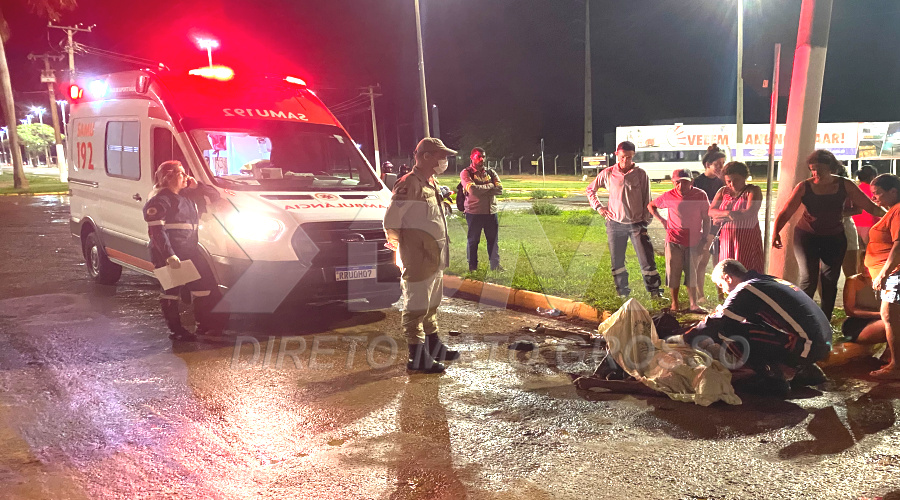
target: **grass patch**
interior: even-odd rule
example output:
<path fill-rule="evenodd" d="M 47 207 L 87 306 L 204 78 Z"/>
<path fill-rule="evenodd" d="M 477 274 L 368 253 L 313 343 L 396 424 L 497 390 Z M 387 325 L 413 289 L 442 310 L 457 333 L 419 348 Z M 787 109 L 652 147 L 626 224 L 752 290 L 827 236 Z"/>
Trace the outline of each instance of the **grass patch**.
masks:
<path fill-rule="evenodd" d="M 611 273 L 611 263 L 603 217 L 590 217 L 587 224 L 561 223 L 561 216 L 540 215 L 530 212 L 501 212 L 499 241 L 501 263 L 506 272 L 489 271 L 485 242 L 483 237 L 479 249 L 479 269 L 469 273 L 466 257 L 466 224 L 463 218 L 448 219 L 451 243 L 450 273 L 470 278 L 520 289 L 529 290 L 583 301 L 601 310 L 617 310 L 625 301 L 617 296 Z M 633 296 L 650 310 L 668 306 L 668 302 L 653 301 L 644 289 L 636 254 L 629 243 L 626 261 Z M 708 279 L 705 291 L 710 300 L 709 309 L 716 301 L 716 290 Z M 656 260 L 660 275 L 664 273 L 665 263 L 662 255 L 657 255 Z M 687 305 L 686 289 L 681 287 L 681 303 Z M 589 216 L 589 211 L 580 211 Z"/>
<path fill-rule="evenodd" d="M 548 202 L 542 201 L 537 201 L 532 204 L 532 212 L 536 215 L 544 215 L 553 216 L 560 215 L 563 211 L 558 207 Z"/>
<path fill-rule="evenodd" d="M 597 212 L 585 210 L 573 210 L 571 211 L 566 211 L 563 215 L 562 219 L 565 223 L 574 225 L 585 226 L 589 226 Z"/>
<path fill-rule="evenodd" d="M 537 200 L 551 198 L 565 198 L 566 194 L 558 191 L 551 191 L 540 189 L 531 192 L 531 199 Z"/>
<path fill-rule="evenodd" d="M 29 189 L 17 189 L 13 187 L 14 183 L 13 173 L 9 172 L 5 172 L 0 175 L 0 194 L 25 194 L 36 193 L 59 192 L 65 192 L 69 190 L 68 183 L 60 182 L 58 176 L 52 175 L 40 175 L 26 174 L 26 178 L 29 183 Z"/>

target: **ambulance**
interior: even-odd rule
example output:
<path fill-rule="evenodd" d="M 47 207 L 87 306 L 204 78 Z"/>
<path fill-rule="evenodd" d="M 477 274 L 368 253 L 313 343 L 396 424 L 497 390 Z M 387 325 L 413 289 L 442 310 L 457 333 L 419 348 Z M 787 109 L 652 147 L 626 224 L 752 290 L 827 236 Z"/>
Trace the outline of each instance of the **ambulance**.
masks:
<path fill-rule="evenodd" d="M 116 284 L 124 268 L 152 276 L 147 225 L 141 212 L 153 188 L 155 168 L 166 160 L 179 160 L 198 182 L 216 188 L 222 199 L 209 203 L 200 221 L 199 238 L 203 258 L 207 259 L 225 296 L 217 310 L 232 313 L 270 313 L 293 304 L 345 301 L 367 309 L 388 307 L 400 297 L 399 272 L 393 252 L 386 247 L 381 223 L 391 195 L 341 124 L 303 80 L 289 75 L 236 74 L 231 68 L 216 66 L 183 72 L 139 70 L 115 73 L 79 82 L 68 89 L 71 111 L 68 124 L 71 233 L 78 242 L 89 274 L 98 284 Z"/>

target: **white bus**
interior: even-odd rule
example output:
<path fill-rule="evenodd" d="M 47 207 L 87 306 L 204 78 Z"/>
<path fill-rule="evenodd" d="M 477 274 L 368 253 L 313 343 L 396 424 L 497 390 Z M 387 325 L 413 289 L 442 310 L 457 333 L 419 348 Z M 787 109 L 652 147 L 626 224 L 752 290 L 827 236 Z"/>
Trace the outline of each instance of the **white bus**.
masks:
<path fill-rule="evenodd" d="M 677 168 L 688 168 L 698 173 L 704 169 L 701 160 L 710 145 L 716 144 L 727 154 L 728 160 L 739 158 L 746 163 L 768 162 L 769 124 L 744 124 L 744 144 L 739 156 L 736 147 L 736 124 L 687 125 L 677 124 L 663 125 L 616 127 L 616 142 L 631 141 L 636 145 L 635 163 L 647 171 L 651 179 L 658 180 L 670 178 L 672 171 Z M 817 128 L 816 149 L 828 149 L 839 159 L 850 165 L 853 173 L 862 162 L 880 163 L 879 171 L 896 173 L 896 161 L 900 156 L 900 122 L 850 122 L 846 123 L 820 123 Z M 777 163 L 781 160 L 785 130 L 785 124 L 780 124 L 776 126 L 775 147 L 775 159 Z"/>

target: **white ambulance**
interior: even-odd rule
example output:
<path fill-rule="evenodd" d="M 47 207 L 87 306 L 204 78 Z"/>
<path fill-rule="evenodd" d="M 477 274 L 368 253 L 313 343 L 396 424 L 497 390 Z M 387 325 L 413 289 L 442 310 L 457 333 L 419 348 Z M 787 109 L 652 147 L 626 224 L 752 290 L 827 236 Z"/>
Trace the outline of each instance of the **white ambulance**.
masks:
<path fill-rule="evenodd" d="M 283 304 L 368 300 L 368 308 L 385 307 L 400 298 L 399 273 L 392 250 L 387 249 L 381 223 L 391 196 L 346 131 L 303 80 L 291 76 L 240 75 L 222 66 L 184 72 L 127 71 L 90 79 L 68 89 L 72 103 L 68 132 L 70 153 L 71 231 L 80 244 L 89 274 L 99 283 L 116 284 L 123 267 L 152 276 L 148 231 L 141 211 L 152 189 L 155 169 L 161 162 L 176 159 L 200 182 L 214 187 L 222 196 L 201 218 L 199 237 L 202 254 L 209 261 L 225 297 L 217 310 L 233 313 L 270 313 Z"/>

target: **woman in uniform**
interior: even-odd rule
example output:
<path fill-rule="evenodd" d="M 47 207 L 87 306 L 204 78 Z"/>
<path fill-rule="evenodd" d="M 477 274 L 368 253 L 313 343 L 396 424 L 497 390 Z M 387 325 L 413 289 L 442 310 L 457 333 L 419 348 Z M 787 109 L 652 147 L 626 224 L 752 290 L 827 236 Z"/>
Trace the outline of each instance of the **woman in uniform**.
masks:
<path fill-rule="evenodd" d="M 144 218 L 148 225 L 152 263 L 157 268 L 167 266 L 178 269 L 182 261 L 191 260 L 201 276 L 198 280 L 164 291 L 160 298 L 161 309 L 172 339 L 180 341 L 189 341 L 197 338 L 181 324 L 179 306 L 182 288 L 190 292 L 199 335 L 221 335 L 227 320 L 227 315 L 211 312 L 221 297 L 216 281 L 207 261 L 199 252 L 198 229 L 200 213 L 197 203 L 205 207 L 204 196 L 215 202 L 220 196 L 215 189 L 198 184 L 194 178 L 188 175 L 179 161 L 166 161 L 159 166 L 155 175 L 156 184 L 150 198 L 143 210 Z"/>

